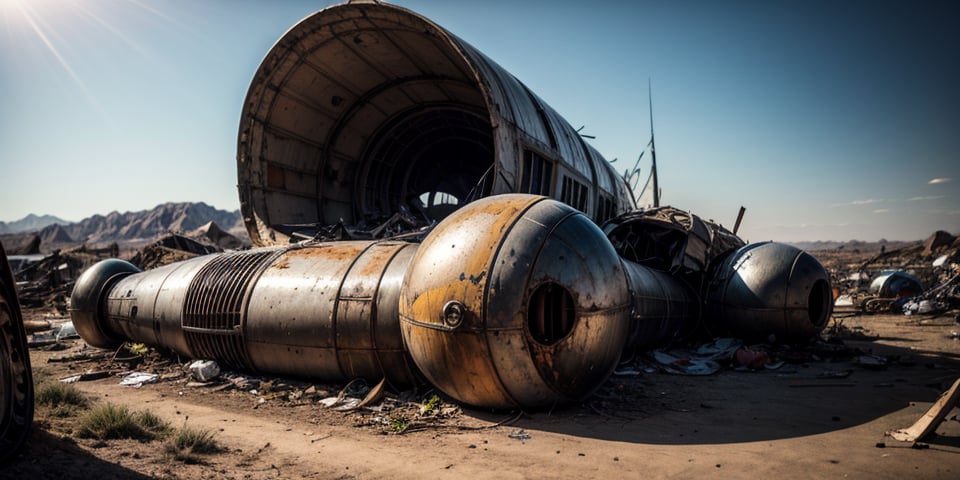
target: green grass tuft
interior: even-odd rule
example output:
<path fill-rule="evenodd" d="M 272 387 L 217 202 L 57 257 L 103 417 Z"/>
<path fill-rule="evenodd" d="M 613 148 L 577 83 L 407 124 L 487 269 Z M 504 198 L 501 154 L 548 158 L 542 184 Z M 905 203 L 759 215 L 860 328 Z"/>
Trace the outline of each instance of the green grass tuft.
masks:
<path fill-rule="evenodd" d="M 411 423 L 410 419 L 403 415 L 393 415 L 390 419 L 389 429 L 393 432 L 399 434 L 403 433 L 410 427 Z"/>
<path fill-rule="evenodd" d="M 172 434 L 167 442 L 166 451 L 174 456 L 175 459 L 187 463 L 200 463 L 199 455 L 219 453 L 224 450 L 215 438 L 215 431 L 207 429 L 200 429 L 187 426 L 184 426 Z"/>
<path fill-rule="evenodd" d="M 138 421 L 137 417 L 125 407 L 107 403 L 97 407 L 90 411 L 80 422 L 80 426 L 77 435 L 83 438 L 93 438 L 101 440 L 127 438 L 145 441 L 154 439 L 158 435 L 143 427 Z"/>
<path fill-rule="evenodd" d="M 128 345 L 128 349 L 132 354 L 137 355 L 144 355 L 149 352 L 149 347 L 142 343 L 132 343 Z"/>
<path fill-rule="evenodd" d="M 135 418 L 138 424 L 143 428 L 159 437 L 164 437 L 170 434 L 172 430 L 170 424 L 162 419 L 157 415 L 148 411 L 140 411 L 136 413 Z"/>
<path fill-rule="evenodd" d="M 427 416 L 438 412 L 440 407 L 442 403 L 440 397 L 434 393 L 425 403 L 421 404 L 420 411 L 421 416 Z"/>
<path fill-rule="evenodd" d="M 35 393 L 35 401 L 37 405 L 47 406 L 53 408 L 63 405 L 71 405 L 79 407 L 85 407 L 88 403 L 88 399 L 75 386 L 57 381 L 47 381 L 38 386 Z"/>

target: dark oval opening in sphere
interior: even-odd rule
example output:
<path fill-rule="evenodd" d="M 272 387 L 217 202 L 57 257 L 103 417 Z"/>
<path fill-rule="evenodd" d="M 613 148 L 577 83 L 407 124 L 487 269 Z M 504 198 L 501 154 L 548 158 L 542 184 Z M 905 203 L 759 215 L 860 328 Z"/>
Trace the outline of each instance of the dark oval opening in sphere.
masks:
<path fill-rule="evenodd" d="M 832 297 L 829 283 L 825 280 L 821 279 L 816 281 L 811 289 L 808 302 L 808 312 L 810 321 L 816 328 L 822 328 L 830 314 L 829 310 Z"/>
<path fill-rule="evenodd" d="M 531 337 L 538 343 L 549 346 L 554 344 L 571 333 L 576 318 L 573 298 L 569 291 L 556 283 L 548 282 L 538 287 L 531 296 L 528 308 L 528 326 Z"/>

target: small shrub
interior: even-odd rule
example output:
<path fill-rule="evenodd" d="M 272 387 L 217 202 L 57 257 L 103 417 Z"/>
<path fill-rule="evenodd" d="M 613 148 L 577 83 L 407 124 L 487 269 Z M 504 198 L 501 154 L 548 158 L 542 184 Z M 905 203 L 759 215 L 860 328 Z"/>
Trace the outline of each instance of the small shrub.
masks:
<path fill-rule="evenodd" d="M 149 352 L 149 347 L 142 343 L 130 343 L 128 349 L 131 353 L 135 355 L 144 355 Z"/>
<path fill-rule="evenodd" d="M 223 451 L 223 448 L 219 444 L 215 438 L 215 431 L 208 429 L 200 429 L 187 426 L 184 426 L 172 434 L 167 443 L 166 451 L 173 455 L 175 459 L 189 463 L 199 463 L 199 458 L 195 455 L 211 454 Z"/>
<path fill-rule="evenodd" d="M 79 411 L 90 403 L 82 392 L 73 385 L 65 384 L 55 380 L 39 383 L 35 390 L 35 402 L 42 417 L 50 418 L 64 418 L 76 416 Z"/>
<path fill-rule="evenodd" d="M 125 407 L 112 404 L 104 404 L 93 409 L 81 420 L 78 435 L 83 438 L 93 438 L 101 440 L 127 438 L 144 441 L 156 438 L 156 434 L 149 431 L 142 426 L 131 412 Z"/>
<path fill-rule="evenodd" d="M 41 366 L 34 366 L 32 369 L 32 377 L 35 385 L 40 385 L 49 381 L 53 379 L 53 374 L 51 370 L 45 367 Z"/>
<path fill-rule="evenodd" d="M 136 415 L 136 421 L 145 430 L 154 434 L 159 437 L 163 437 L 167 435 L 172 431 L 171 426 L 157 415 L 148 411 L 139 411 Z"/>
<path fill-rule="evenodd" d="M 442 403 L 440 397 L 434 393 L 425 403 L 421 404 L 420 411 L 421 416 L 427 416 L 432 414 L 438 411 Z"/>
<path fill-rule="evenodd" d="M 35 393 L 35 404 L 52 407 L 57 407 L 63 405 L 71 405 L 81 407 L 85 406 L 89 403 L 86 398 L 75 386 L 56 381 L 48 381 L 39 385 Z"/>
<path fill-rule="evenodd" d="M 390 430 L 395 433 L 403 433 L 409 428 L 411 424 L 410 419 L 403 415 L 393 415 L 390 419 Z"/>

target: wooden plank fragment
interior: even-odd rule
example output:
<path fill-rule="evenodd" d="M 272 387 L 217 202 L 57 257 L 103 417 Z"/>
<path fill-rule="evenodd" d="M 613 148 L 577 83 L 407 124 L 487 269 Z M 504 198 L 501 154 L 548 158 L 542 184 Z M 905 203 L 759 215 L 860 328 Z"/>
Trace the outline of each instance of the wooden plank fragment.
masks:
<path fill-rule="evenodd" d="M 936 429 L 946 416 L 957 404 L 960 399 L 960 378 L 958 378 L 949 390 L 942 395 L 921 418 L 908 428 L 885 432 L 887 435 L 892 437 L 897 440 L 908 442 L 920 440 L 931 433 Z"/>

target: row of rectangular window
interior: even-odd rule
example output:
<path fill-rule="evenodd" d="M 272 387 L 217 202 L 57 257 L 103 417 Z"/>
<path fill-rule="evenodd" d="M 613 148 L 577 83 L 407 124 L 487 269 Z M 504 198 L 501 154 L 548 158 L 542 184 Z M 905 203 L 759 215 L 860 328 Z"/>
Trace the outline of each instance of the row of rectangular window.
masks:
<path fill-rule="evenodd" d="M 525 150 L 523 157 L 523 169 L 521 179 L 521 191 L 538 195 L 551 196 L 551 188 L 554 163 L 545 157 L 530 150 Z M 582 183 L 570 177 L 564 176 L 562 183 L 560 200 L 586 213 L 589 188 Z M 599 223 L 615 216 L 615 204 L 612 198 L 606 195 L 601 195 L 597 207 L 596 221 Z"/>

